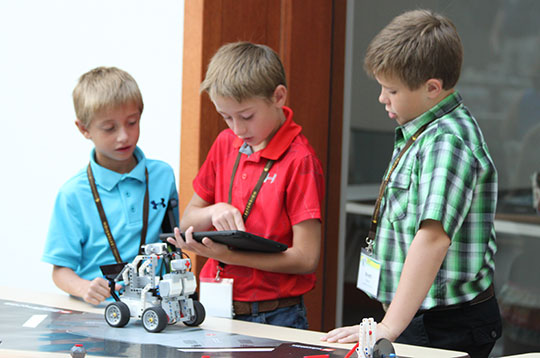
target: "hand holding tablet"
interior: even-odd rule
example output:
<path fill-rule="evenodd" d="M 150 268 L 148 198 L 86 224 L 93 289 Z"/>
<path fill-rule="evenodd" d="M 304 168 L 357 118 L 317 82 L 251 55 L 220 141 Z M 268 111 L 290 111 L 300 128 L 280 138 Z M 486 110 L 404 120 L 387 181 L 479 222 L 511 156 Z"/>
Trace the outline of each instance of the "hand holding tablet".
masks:
<path fill-rule="evenodd" d="M 193 232 L 193 238 L 200 243 L 205 236 L 216 242 L 221 243 L 236 249 L 249 251 L 268 252 L 279 252 L 287 250 L 287 245 L 252 234 L 244 231 L 236 230 L 227 230 L 223 231 L 207 231 Z M 174 234 L 170 233 L 160 234 L 160 239 L 165 241 L 169 237 L 174 237 Z M 181 233 L 182 236 L 185 240 L 184 233 Z"/>

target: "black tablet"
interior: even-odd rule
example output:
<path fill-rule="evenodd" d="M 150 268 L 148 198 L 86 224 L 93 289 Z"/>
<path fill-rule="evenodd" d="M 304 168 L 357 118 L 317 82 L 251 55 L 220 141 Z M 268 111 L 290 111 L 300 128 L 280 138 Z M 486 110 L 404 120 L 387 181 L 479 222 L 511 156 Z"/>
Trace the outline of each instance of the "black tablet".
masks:
<path fill-rule="evenodd" d="M 246 232 L 238 230 L 228 230 L 224 231 L 217 231 L 193 232 L 193 236 L 196 241 L 201 242 L 204 237 L 208 237 L 215 241 L 229 246 L 236 249 L 242 250 L 264 252 L 279 252 L 284 251 L 288 248 L 287 245 L 271 240 Z M 160 234 L 160 239 L 166 240 L 166 238 L 174 236 L 173 234 Z M 181 237 L 184 237 L 183 232 Z"/>

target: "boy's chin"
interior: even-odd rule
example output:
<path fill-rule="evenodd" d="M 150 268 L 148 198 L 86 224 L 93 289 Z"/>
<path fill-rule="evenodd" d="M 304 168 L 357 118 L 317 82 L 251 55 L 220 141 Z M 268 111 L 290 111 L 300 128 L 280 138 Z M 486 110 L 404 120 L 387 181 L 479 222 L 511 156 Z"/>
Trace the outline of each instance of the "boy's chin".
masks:
<path fill-rule="evenodd" d="M 397 125 L 403 125 L 413 120 L 415 118 L 410 118 L 410 119 L 398 117 L 397 116 L 393 119 L 399 124 Z"/>

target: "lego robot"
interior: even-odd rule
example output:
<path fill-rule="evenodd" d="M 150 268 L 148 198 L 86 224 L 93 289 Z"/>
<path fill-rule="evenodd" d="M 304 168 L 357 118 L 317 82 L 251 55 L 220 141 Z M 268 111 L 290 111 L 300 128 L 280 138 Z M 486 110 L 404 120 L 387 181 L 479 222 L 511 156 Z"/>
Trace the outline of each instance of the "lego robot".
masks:
<path fill-rule="evenodd" d="M 189 258 L 184 258 L 182 252 L 168 251 L 167 243 L 155 243 L 142 246 L 143 254 L 136 256 L 132 263 L 120 263 L 101 266 L 101 270 L 109 282 L 111 294 L 115 301 L 107 305 L 104 313 L 106 322 L 113 327 L 123 327 L 129 322 L 130 316 L 141 320 L 144 328 L 149 332 L 155 333 L 160 332 L 169 324 L 181 322 L 188 326 L 198 326 L 205 320 L 205 310 L 203 305 L 190 297 L 195 292 L 197 285 L 195 275 L 190 271 L 191 263 Z M 125 286 L 123 292 L 117 295 L 115 291 L 115 283 L 123 281 Z M 162 277 L 158 274 L 162 265 L 166 267 L 166 273 Z"/>

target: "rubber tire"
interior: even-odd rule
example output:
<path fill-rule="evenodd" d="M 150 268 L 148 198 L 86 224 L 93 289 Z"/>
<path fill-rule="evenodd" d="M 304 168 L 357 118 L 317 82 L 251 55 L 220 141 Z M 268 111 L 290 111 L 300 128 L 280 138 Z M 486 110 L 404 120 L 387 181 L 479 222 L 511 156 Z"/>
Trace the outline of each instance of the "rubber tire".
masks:
<path fill-rule="evenodd" d="M 116 328 L 124 327 L 128 323 L 130 318 L 130 313 L 129 308 L 126 303 L 119 301 L 115 301 L 117 302 L 113 302 L 106 306 L 104 313 L 105 319 L 108 324 L 113 327 L 118 327 Z M 114 317 L 115 314 L 118 315 L 118 318 Z"/>
<path fill-rule="evenodd" d="M 198 301 L 194 300 L 193 299 L 193 303 L 195 314 L 193 318 L 183 322 L 187 326 L 199 326 L 205 319 L 206 314 L 204 306 Z"/>
<path fill-rule="evenodd" d="M 143 326 L 148 332 L 153 333 L 158 333 L 162 331 L 167 325 L 168 321 L 168 317 L 166 313 L 162 307 L 157 306 L 155 307 L 150 307 L 145 310 L 142 315 L 141 318 Z M 153 322 L 155 319 L 156 323 Z"/>

